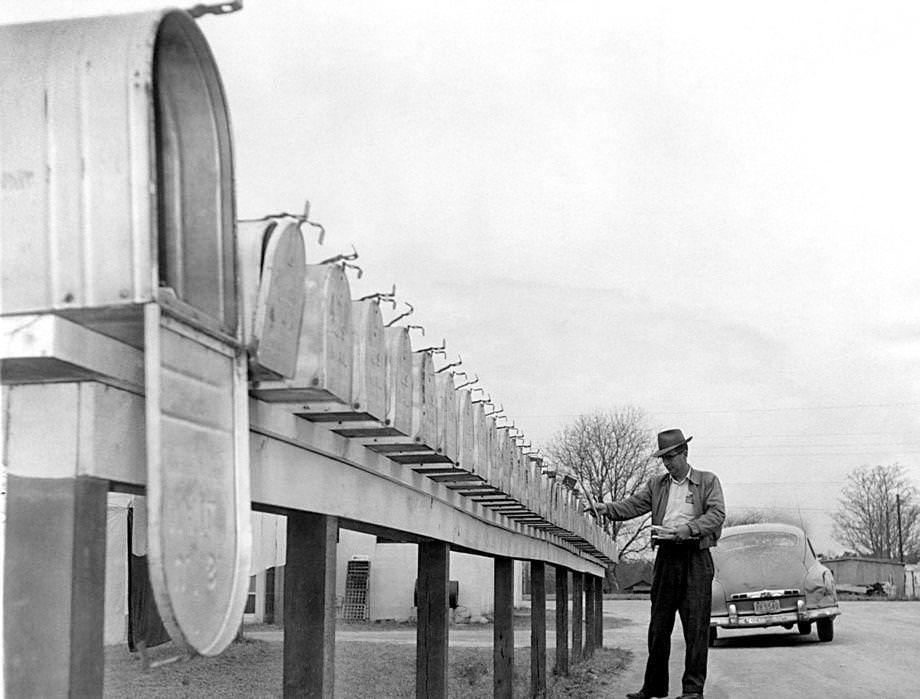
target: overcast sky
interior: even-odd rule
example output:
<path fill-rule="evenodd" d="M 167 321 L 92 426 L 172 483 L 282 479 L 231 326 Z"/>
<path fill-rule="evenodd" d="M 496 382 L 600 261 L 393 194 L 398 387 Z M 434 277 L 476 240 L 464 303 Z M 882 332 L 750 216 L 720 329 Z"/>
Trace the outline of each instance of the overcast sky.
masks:
<path fill-rule="evenodd" d="M 241 218 L 302 209 L 304 199 L 328 232 L 324 247 L 309 251 L 314 261 L 357 247 L 365 277 L 351 280 L 354 297 L 391 288 L 417 309 L 410 321 L 426 326 L 428 345 L 447 339 L 449 361 L 457 358 L 537 447 L 579 413 L 634 405 L 647 411 L 650 433 L 677 426 L 692 436 L 690 464 L 721 475 L 729 509 L 778 508 L 803 515 L 819 550 L 842 550 L 830 537 L 830 519 L 847 473 L 861 465 L 900 462 L 920 486 L 920 284 L 918 244 L 920 5 L 914 2 L 817 2 L 491 3 L 246 0 L 243 12 L 200 20 L 226 84 L 235 143 L 238 210 Z"/>

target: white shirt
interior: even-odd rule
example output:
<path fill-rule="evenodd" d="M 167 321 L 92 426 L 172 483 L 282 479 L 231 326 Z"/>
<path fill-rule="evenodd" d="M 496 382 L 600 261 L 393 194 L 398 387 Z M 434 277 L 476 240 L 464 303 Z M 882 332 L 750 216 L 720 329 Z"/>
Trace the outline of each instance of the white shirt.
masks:
<path fill-rule="evenodd" d="M 675 528 L 690 521 L 694 518 L 694 510 L 689 478 L 690 469 L 683 480 L 679 482 L 671 478 L 665 515 L 662 522 L 663 526 Z"/>

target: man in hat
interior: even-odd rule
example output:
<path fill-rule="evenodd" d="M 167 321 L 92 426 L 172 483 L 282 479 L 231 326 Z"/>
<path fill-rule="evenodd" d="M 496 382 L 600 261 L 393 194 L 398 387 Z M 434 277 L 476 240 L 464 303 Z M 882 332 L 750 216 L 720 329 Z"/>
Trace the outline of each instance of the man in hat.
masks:
<path fill-rule="evenodd" d="M 711 604 L 711 586 L 714 570 L 709 548 L 715 545 L 720 535 L 725 515 L 724 499 L 719 479 L 712 473 L 691 468 L 687 460 L 689 441 L 678 428 L 658 433 L 658 450 L 651 455 L 661 458 L 668 473 L 650 479 L 631 496 L 620 501 L 604 503 L 589 503 L 586 509 L 615 520 L 625 520 L 651 513 L 653 547 L 657 547 L 651 594 L 652 607 L 648 635 L 648 659 L 642 688 L 627 695 L 627 699 L 645 699 L 668 696 L 668 665 L 671 638 L 676 612 L 680 614 L 686 646 L 685 664 L 680 699 L 702 699 L 707 669 L 709 627 Z"/>

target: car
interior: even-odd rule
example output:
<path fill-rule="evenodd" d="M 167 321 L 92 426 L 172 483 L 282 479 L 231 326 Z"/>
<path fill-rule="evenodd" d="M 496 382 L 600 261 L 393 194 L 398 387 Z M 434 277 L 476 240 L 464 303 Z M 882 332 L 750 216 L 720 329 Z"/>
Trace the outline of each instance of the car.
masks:
<path fill-rule="evenodd" d="M 819 561 L 805 532 L 797 526 L 775 523 L 763 523 L 725 527 L 717 546 L 710 549 L 716 571 L 712 584 L 712 601 L 709 638 L 710 646 L 715 644 L 719 629 L 744 629 L 780 626 L 807 636 L 816 625 L 818 639 L 825 643 L 834 638 L 834 620 L 841 613 L 833 573 Z"/>

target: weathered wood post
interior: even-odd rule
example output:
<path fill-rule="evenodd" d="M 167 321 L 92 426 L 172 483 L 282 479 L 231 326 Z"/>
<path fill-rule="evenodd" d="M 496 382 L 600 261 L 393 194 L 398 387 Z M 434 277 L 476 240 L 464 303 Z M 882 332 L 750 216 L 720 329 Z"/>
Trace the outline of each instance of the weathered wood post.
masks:
<path fill-rule="evenodd" d="M 595 605 L 596 597 L 594 589 L 596 582 L 596 577 L 590 574 L 585 574 L 585 608 L 584 612 L 585 622 L 584 637 L 585 635 L 584 648 L 585 659 L 593 656 L 594 651 L 596 644 L 596 620 Z"/>
<path fill-rule="evenodd" d="M 5 696 L 101 696 L 103 688 L 103 632 L 106 535 L 106 480 L 77 475 L 79 455 L 78 384 L 54 384 L 42 386 L 22 386 L 11 389 L 5 405 L 8 475 L 6 501 L 6 541 L 4 567 L 4 594 Z"/>
<path fill-rule="evenodd" d="M 595 579 L 595 591 L 596 595 L 595 602 L 595 613 L 596 617 L 595 626 L 596 635 L 595 642 L 595 648 L 603 648 L 603 586 L 605 578 L 602 576 Z"/>
<path fill-rule="evenodd" d="M 513 590 L 513 559 L 497 556 L 494 560 L 494 613 L 493 636 L 493 696 L 497 699 L 510 699 L 512 695 L 514 670 Z"/>
<path fill-rule="evenodd" d="M 418 544 L 418 609 L 416 663 L 416 695 L 418 699 L 437 699 L 447 696 L 449 596 L 449 543 L 433 541 Z"/>
<path fill-rule="evenodd" d="M 572 600 L 573 604 L 572 613 L 572 662 L 579 662 L 583 657 L 584 652 L 583 648 L 584 582 L 585 575 L 577 571 L 573 571 L 572 576 L 573 585 Z"/>
<path fill-rule="evenodd" d="M 545 577 L 545 564 L 541 561 L 531 561 L 531 697 L 545 697 L 546 693 L 546 600 Z"/>
<path fill-rule="evenodd" d="M 569 572 L 563 565 L 555 565 L 556 644 L 555 663 L 553 673 L 557 675 L 569 675 L 568 627 L 568 605 L 569 593 L 568 578 Z"/>
<path fill-rule="evenodd" d="M 284 593 L 283 690 L 284 697 L 318 697 L 331 698 L 334 694 L 335 602 L 338 519 L 331 516 L 291 511 L 287 516 L 287 540 Z"/>

